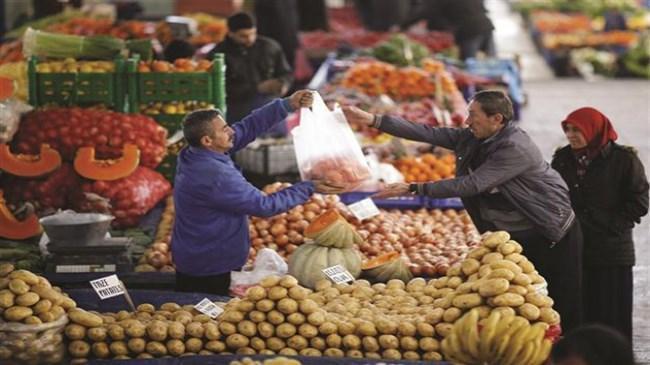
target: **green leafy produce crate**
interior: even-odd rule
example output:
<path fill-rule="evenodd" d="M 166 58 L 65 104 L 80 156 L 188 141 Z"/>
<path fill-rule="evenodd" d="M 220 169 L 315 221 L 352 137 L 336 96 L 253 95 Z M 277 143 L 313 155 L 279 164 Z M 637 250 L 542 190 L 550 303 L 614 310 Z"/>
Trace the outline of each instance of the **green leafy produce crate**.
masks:
<path fill-rule="evenodd" d="M 127 75 L 129 106 L 130 112 L 138 112 L 139 105 L 154 102 L 189 101 L 204 101 L 215 105 L 225 112 L 225 65 L 223 54 L 216 54 L 211 72 L 138 72 L 139 58 L 130 58 L 127 62 Z"/>
<path fill-rule="evenodd" d="M 121 112 L 125 112 L 126 86 L 125 59 L 114 59 L 115 72 L 37 72 L 37 67 L 40 62 L 36 57 L 31 57 L 28 62 L 29 102 L 36 107 L 47 105 L 74 106 L 87 106 L 101 104 L 110 109 Z"/>
<path fill-rule="evenodd" d="M 177 131 L 182 129 L 182 122 L 185 115 L 183 114 L 164 114 L 150 115 L 146 114 L 151 117 L 155 120 L 168 131 L 168 137 L 173 136 Z"/>

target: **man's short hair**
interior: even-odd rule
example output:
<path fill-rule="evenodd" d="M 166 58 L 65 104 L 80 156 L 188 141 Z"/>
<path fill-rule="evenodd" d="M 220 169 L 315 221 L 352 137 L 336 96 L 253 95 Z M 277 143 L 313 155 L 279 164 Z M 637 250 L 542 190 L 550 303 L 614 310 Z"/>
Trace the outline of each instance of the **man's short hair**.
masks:
<path fill-rule="evenodd" d="M 187 114 L 183 121 L 183 133 L 185 138 L 190 146 L 199 147 L 201 146 L 201 138 L 204 136 L 212 136 L 214 132 L 212 121 L 217 117 L 224 118 L 223 113 L 218 109 L 204 109 L 200 110 L 197 110 Z"/>
<path fill-rule="evenodd" d="M 506 124 L 513 119 L 514 113 L 512 103 L 508 97 L 504 92 L 495 90 L 487 90 L 476 93 L 471 100 L 479 103 L 483 112 L 489 117 L 498 113 L 503 116 L 503 124 Z"/>
<path fill-rule="evenodd" d="M 227 24 L 229 32 L 237 32 L 238 30 L 256 28 L 256 21 L 253 15 L 245 12 L 240 12 L 230 16 L 227 20 Z"/>

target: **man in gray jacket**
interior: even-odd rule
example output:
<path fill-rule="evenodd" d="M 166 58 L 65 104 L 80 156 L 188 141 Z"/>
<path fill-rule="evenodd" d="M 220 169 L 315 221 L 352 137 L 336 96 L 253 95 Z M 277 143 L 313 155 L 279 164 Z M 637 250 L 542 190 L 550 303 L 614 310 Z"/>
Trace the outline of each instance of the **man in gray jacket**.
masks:
<path fill-rule="evenodd" d="M 538 147 L 524 131 L 512 123 L 513 111 L 512 104 L 505 94 L 499 91 L 485 91 L 475 94 L 469 105 L 468 128 L 437 128 L 386 115 L 374 115 L 354 107 L 347 107 L 343 109 L 348 121 L 366 124 L 394 136 L 427 143 L 453 150 L 456 155 L 456 178 L 429 183 L 411 184 L 402 183 L 392 184 L 375 196 L 384 197 L 417 194 L 438 198 L 460 197 L 479 232 L 501 230 L 508 231 L 524 248 L 523 254 L 535 265 L 540 274 L 547 279 L 549 294 L 555 301 L 554 308 L 561 314 L 563 331 L 569 330 L 580 324 L 582 317 L 581 308 L 582 236 L 578 222 L 572 209 L 567 186 L 559 174 L 544 160 Z"/>

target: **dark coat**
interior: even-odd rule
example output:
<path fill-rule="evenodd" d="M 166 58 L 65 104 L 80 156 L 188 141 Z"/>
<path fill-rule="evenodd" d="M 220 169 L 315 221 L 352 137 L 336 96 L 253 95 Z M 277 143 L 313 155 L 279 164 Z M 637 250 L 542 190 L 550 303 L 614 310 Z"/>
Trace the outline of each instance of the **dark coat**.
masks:
<path fill-rule="evenodd" d="M 632 229 L 648 211 L 649 200 L 648 195 L 649 187 L 644 168 L 636 153 L 632 148 L 610 142 L 588 166 L 585 176 L 581 180 L 577 174 L 577 162 L 569 145 L 557 150 L 552 161 L 552 167 L 558 171 L 569 186 L 571 202 L 583 229 L 584 241 L 584 265 L 589 266 L 634 265 L 635 257 Z"/>

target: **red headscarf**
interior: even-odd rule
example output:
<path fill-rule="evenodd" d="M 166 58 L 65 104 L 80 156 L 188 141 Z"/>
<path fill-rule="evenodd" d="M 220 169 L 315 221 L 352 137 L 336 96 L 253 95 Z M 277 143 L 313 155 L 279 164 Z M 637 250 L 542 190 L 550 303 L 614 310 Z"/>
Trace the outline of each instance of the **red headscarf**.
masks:
<path fill-rule="evenodd" d="M 583 107 L 571 112 L 562 123 L 563 128 L 567 124 L 571 124 L 580 130 L 587 142 L 586 152 L 588 159 L 593 159 L 600 151 L 604 147 L 611 141 L 615 141 L 618 137 L 609 119 L 599 111 L 594 108 L 588 107 Z"/>

